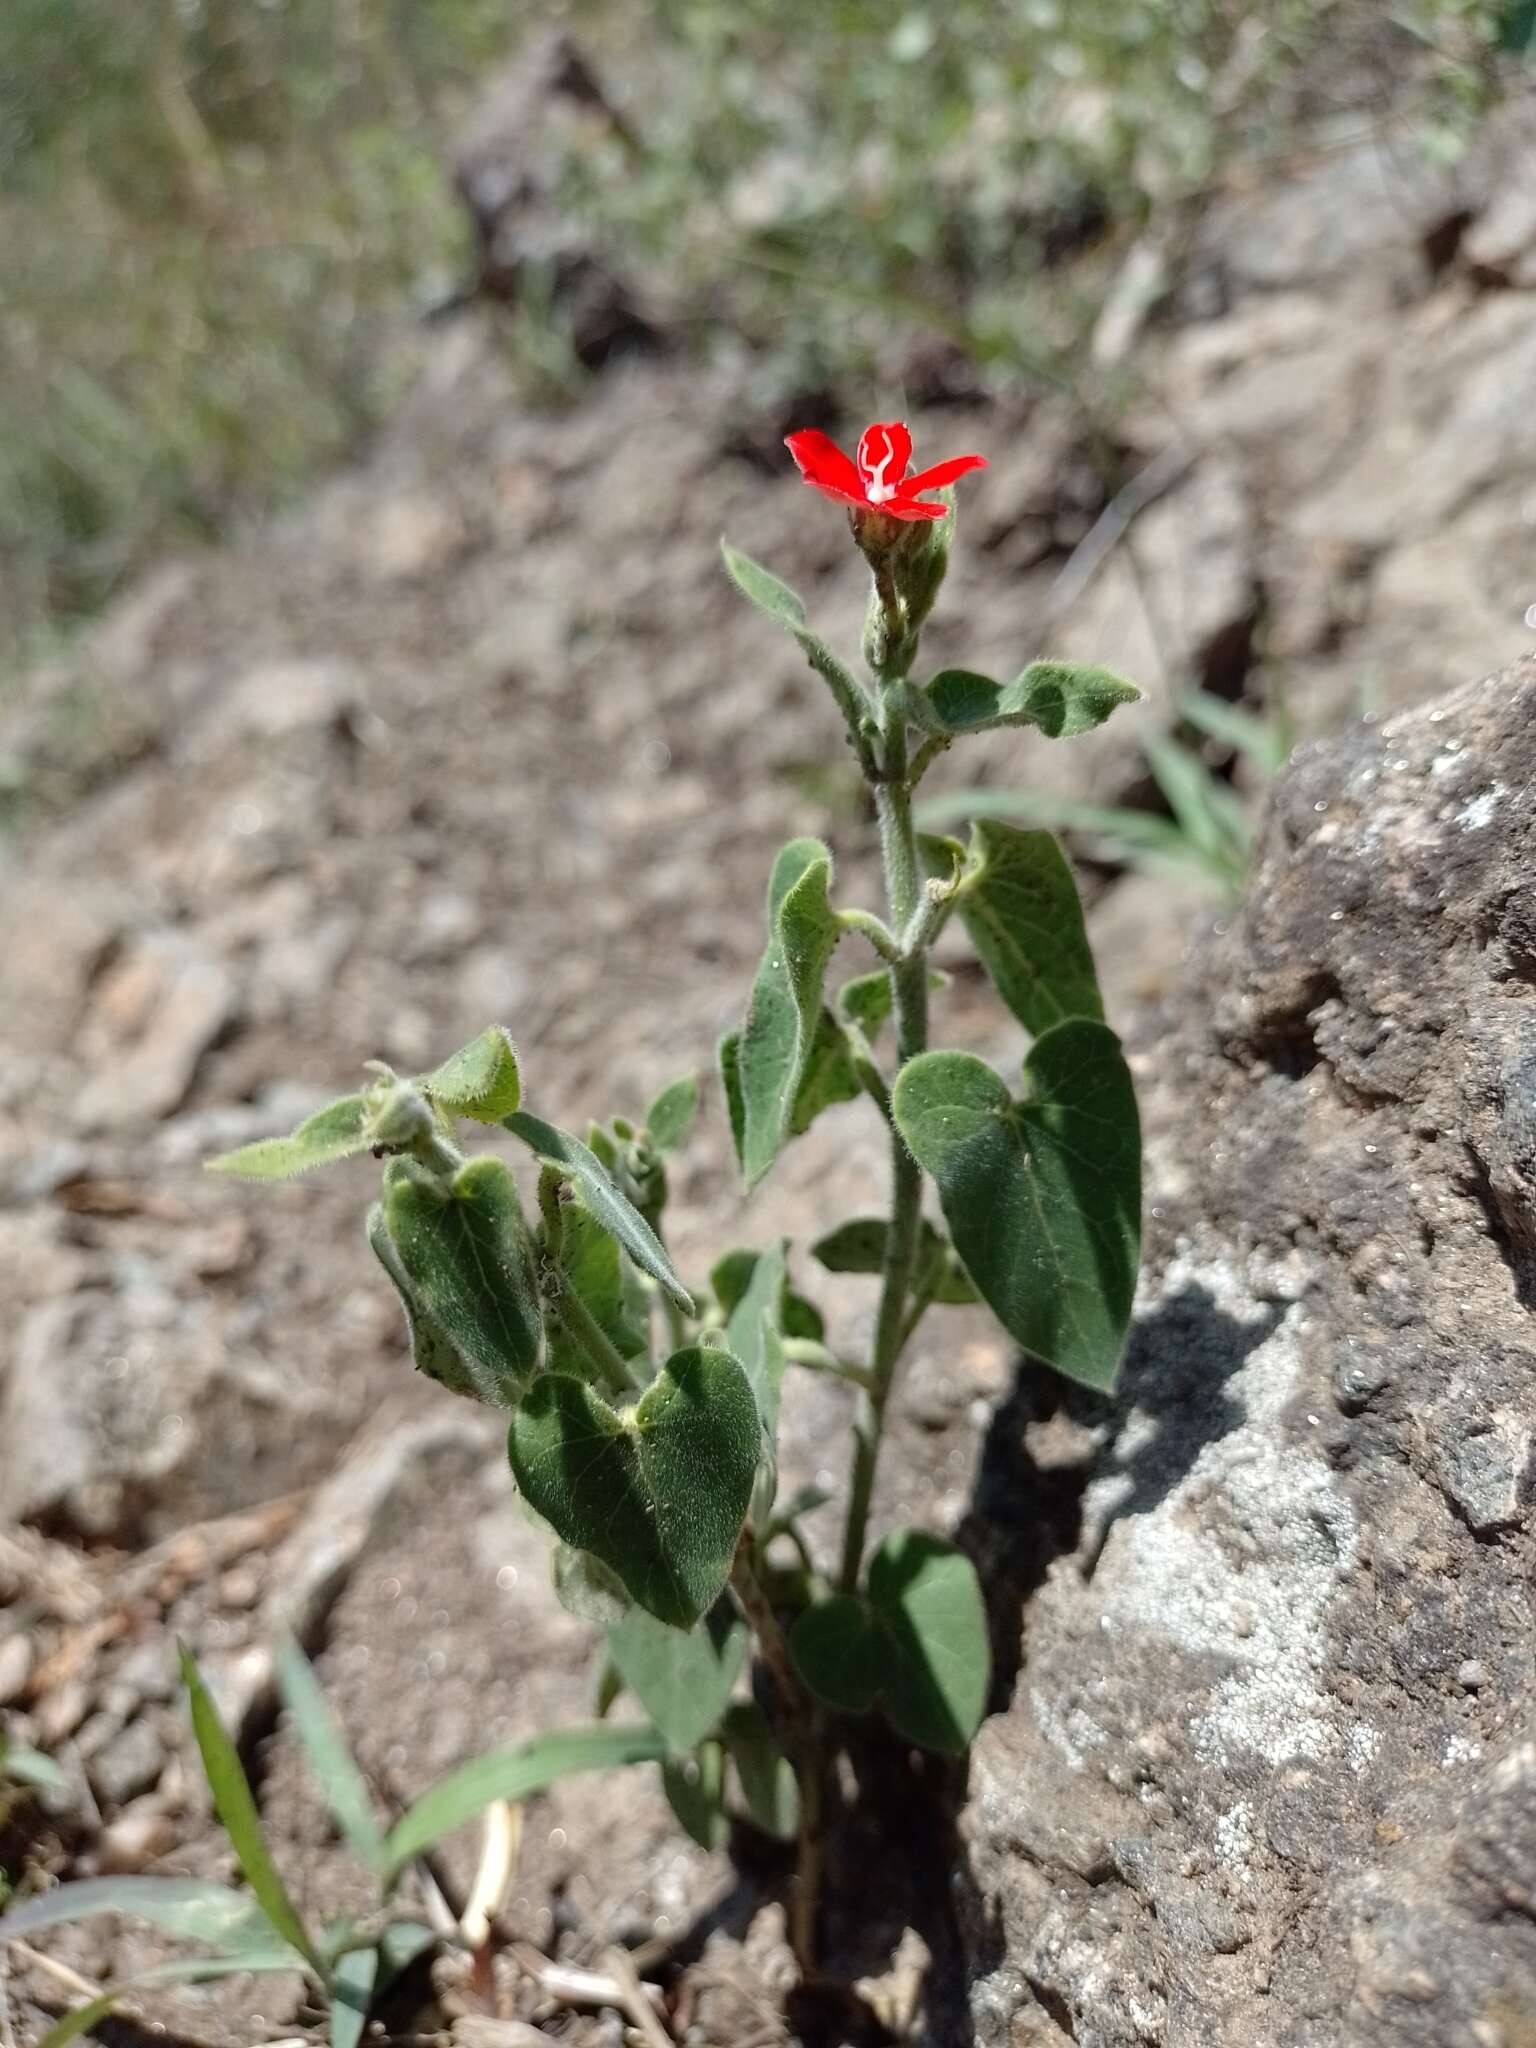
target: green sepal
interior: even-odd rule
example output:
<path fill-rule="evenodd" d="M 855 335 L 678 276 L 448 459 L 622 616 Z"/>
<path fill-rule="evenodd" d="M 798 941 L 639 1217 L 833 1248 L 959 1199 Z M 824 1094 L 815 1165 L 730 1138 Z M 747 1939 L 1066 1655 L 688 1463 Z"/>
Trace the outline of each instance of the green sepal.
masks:
<path fill-rule="evenodd" d="M 971 941 L 1001 998 L 1025 1029 L 1035 1036 L 1072 1017 L 1103 1020 L 1103 1005 L 1075 881 L 1062 849 L 1048 831 L 1023 829 L 983 817 L 973 824 L 967 875 L 956 902 Z"/>
<path fill-rule="evenodd" d="M 367 1152 L 373 1145 L 371 1122 L 374 1104 L 370 1094 L 355 1094 L 342 1097 L 305 1119 L 287 1136 L 260 1140 L 207 1161 L 206 1171 L 231 1177 L 259 1181 L 283 1179 Z"/>
<path fill-rule="evenodd" d="M 825 970 L 840 935 L 829 897 L 832 868 L 830 851 L 817 839 L 798 839 L 783 847 L 774 864 L 768 895 L 768 944 L 756 977 L 734 1061 L 742 1111 L 741 1153 L 744 1177 L 750 1189 L 766 1174 L 785 1142 L 815 1042 Z"/>
<path fill-rule="evenodd" d="M 408 1339 L 416 1369 L 449 1391 L 473 1398 L 480 1398 L 476 1379 L 448 1335 L 423 1306 L 401 1262 L 389 1232 L 382 1203 L 374 1203 L 368 1212 L 366 1229 L 369 1245 L 392 1283 L 405 1315 Z"/>
<path fill-rule="evenodd" d="M 394 1159 L 386 1171 L 383 1206 L 386 1229 L 413 1298 L 430 1322 L 445 1333 L 462 1362 L 478 1398 L 502 1408 L 514 1404 L 538 1364 L 543 1327 L 529 1239 L 511 1172 L 502 1161 L 486 1154 L 466 1162 L 446 1186 L 411 1159 Z"/>
<path fill-rule="evenodd" d="M 694 1124 L 699 1103 L 699 1082 L 696 1074 L 689 1074 L 674 1081 L 660 1091 L 646 1111 L 645 1125 L 656 1148 L 664 1153 L 677 1151 L 685 1144 Z"/>
<path fill-rule="evenodd" d="M 589 1212 L 600 1226 L 614 1236 L 635 1264 L 655 1281 L 685 1313 L 691 1315 L 695 1308 L 654 1231 L 618 1186 L 592 1149 L 570 1134 L 525 1112 L 503 1118 L 505 1126 L 535 1153 L 543 1163 L 558 1169 L 578 1190 Z"/>
<path fill-rule="evenodd" d="M 616 1671 L 676 1753 L 689 1752 L 717 1727 L 747 1654 L 749 1629 L 729 1598 L 720 1598 L 702 1620 L 686 1631 L 664 1624 L 637 1607 L 607 1630 L 609 1656 Z"/>
<path fill-rule="evenodd" d="M 1051 738 L 1072 738 L 1097 728 L 1120 705 L 1138 701 L 1142 693 L 1128 681 L 1103 668 L 1055 660 L 1032 661 L 1013 681 L 1002 684 L 974 672 L 958 669 L 942 671 L 925 686 L 899 685 L 898 707 L 921 729 L 938 736 L 952 737 L 998 727 L 1032 727 Z"/>
<path fill-rule="evenodd" d="M 518 1109 L 521 1097 L 520 1070 L 513 1042 L 504 1027 L 493 1025 L 419 1081 L 419 1085 L 433 1102 L 452 1115 L 495 1124 Z"/>
<path fill-rule="evenodd" d="M 990 1644 L 984 1603 L 972 1563 L 959 1549 L 923 1532 L 898 1530 L 886 1538 L 870 1563 L 867 1598 L 837 1595 L 803 1612 L 791 1630 L 791 1650 L 803 1680 L 818 1697 L 845 1712 L 864 1713 L 878 1700 L 897 1731 L 917 1746 L 947 1754 L 961 1754 L 968 1746 L 985 1711 L 991 1676 Z"/>
<path fill-rule="evenodd" d="M 727 1839 L 729 1825 L 723 1802 L 724 1782 L 724 1757 L 718 1740 L 702 1743 L 694 1756 L 667 1759 L 659 1766 L 663 1792 L 676 1819 L 696 1844 L 709 1852 L 721 1848 Z"/>
<path fill-rule="evenodd" d="M 1105 1392 L 1114 1385 L 1132 1307 L 1140 1238 L 1140 1132 L 1133 1082 L 1115 1033 L 1099 1022 L 1073 1018 L 1038 1037 L 1024 1065 L 1026 1096 L 1015 1102 L 999 1075 L 972 1054 L 922 1053 L 903 1068 L 893 1092 L 893 1115 L 906 1145 L 935 1182 L 955 1248 L 984 1300 L 1018 1343 L 1066 1376 Z"/>
<path fill-rule="evenodd" d="M 515 1478 L 529 1504 L 567 1544 L 590 1552 L 614 1571 L 633 1599 L 660 1621 L 687 1629 L 716 1601 L 728 1578 L 762 1452 L 762 1429 L 753 1392 L 739 1363 L 720 1348 L 696 1347 L 674 1353 L 635 1405 L 618 1412 L 584 1381 L 562 1373 L 542 1374 L 512 1416 L 508 1455 Z"/>

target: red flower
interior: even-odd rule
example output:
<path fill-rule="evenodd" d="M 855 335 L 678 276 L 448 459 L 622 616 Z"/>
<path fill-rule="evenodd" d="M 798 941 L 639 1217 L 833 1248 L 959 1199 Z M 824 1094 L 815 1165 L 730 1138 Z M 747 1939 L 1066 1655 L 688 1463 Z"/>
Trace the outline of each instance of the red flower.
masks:
<path fill-rule="evenodd" d="M 987 466 L 986 458 L 976 453 L 950 459 L 908 477 L 912 438 L 904 422 L 876 423 L 867 428 L 859 441 L 855 463 L 825 434 L 815 429 L 791 433 L 785 440 L 805 482 L 836 501 L 905 521 L 940 519 L 946 515 L 945 505 L 919 500 L 917 493 L 942 487 L 967 472 Z"/>

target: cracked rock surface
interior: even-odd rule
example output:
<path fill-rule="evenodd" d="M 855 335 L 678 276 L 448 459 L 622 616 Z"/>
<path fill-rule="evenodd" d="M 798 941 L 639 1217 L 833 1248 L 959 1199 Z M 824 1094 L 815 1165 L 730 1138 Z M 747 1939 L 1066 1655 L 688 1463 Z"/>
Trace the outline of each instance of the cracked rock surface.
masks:
<path fill-rule="evenodd" d="M 1536 950 L 1536 661 L 1529 660 L 1424 709 L 1303 754 L 1279 786 L 1246 912 L 1208 946 L 1186 989 L 1139 1038 L 1153 1248 L 1122 1395 L 1111 1420 L 1076 1431 L 1080 1525 L 1027 1613 L 1024 1661 L 1011 1707 L 982 1731 L 964 1824 L 973 1880 L 974 2021 L 983 2048 L 1073 2040 L 1085 2047 L 1498 2048 L 1536 2038 L 1536 1744 L 1529 1518 L 1536 1428 Z M 1057 1415 L 1025 1425 L 1022 1456 L 1044 1471 L 1064 1425 Z"/>

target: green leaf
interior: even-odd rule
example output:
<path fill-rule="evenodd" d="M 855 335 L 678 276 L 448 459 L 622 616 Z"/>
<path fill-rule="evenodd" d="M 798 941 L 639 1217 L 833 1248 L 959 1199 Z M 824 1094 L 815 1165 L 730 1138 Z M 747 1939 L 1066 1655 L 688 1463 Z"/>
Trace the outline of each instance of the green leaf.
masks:
<path fill-rule="evenodd" d="M 516 1399 L 538 1363 L 543 1328 L 526 1227 L 511 1172 L 502 1160 L 483 1154 L 461 1166 L 448 1188 L 410 1159 L 393 1160 L 385 1175 L 384 1214 L 388 1235 L 412 1291 L 429 1318 L 450 1339 L 479 1400 L 505 1408 Z"/>
<path fill-rule="evenodd" d="M 1015 1103 L 1002 1080 L 981 1060 L 964 1053 L 923 1053 L 903 1067 L 893 1092 L 894 1121 L 914 1156 L 935 1181 L 955 1247 L 984 1300 L 1018 1343 L 1069 1377 L 1106 1392 L 1113 1387 L 1129 1319 L 1139 1254 L 1140 1138 L 1133 1082 L 1114 1032 L 1098 1022 L 1074 1018 L 1037 1038 L 1024 1067 L 1026 1098 Z"/>
<path fill-rule="evenodd" d="M 837 991 L 834 1006 L 838 1018 L 859 1028 L 872 1045 L 893 1008 L 893 992 L 889 969 L 881 968 L 850 979 Z"/>
<path fill-rule="evenodd" d="M 383 1993 L 396 1978 L 437 1945 L 439 1937 L 431 1927 L 421 1922 L 401 1921 L 385 1926 L 380 1933 L 377 1942 L 380 1970 L 375 1996 Z"/>
<path fill-rule="evenodd" d="M 212 1881 L 170 1877 L 125 1876 L 95 1878 L 61 1884 L 38 1896 L 10 1906 L 0 1919 L 3 1936 L 28 1937 L 55 1925 L 83 1921 L 108 1913 L 119 1913 L 145 1922 L 169 1934 L 232 1952 L 267 1946 L 273 1938 L 266 1914 L 247 1896 Z M 290 1953 L 288 1967 L 300 1967 Z"/>
<path fill-rule="evenodd" d="M 858 1218 L 844 1224 L 810 1247 L 813 1254 L 829 1271 L 877 1275 L 883 1272 L 888 1223 L 882 1218 Z M 980 1298 L 946 1239 L 924 1217 L 920 1227 L 919 1262 L 913 1291 L 929 1294 L 932 1300 L 949 1305 L 966 1305 Z"/>
<path fill-rule="evenodd" d="M 785 1361 L 781 1342 L 787 1284 L 783 1245 L 757 1256 L 748 1283 L 730 1311 L 726 1329 L 726 1346 L 738 1361 L 748 1379 L 769 1444 L 776 1440 L 781 1387 Z"/>
<path fill-rule="evenodd" d="M 747 1652 L 749 1631 L 730 1600 L 721 1598 L 702 1621 L 685 1631 L 667 1625 L 637 1607 L 607 1632 L 609 1653 L 617 1672 L 677 1754 L 690 1752 L 718 1725 Z"/>
<path fill-rule="evenodd" d="M 794 1100 L 789 1123 L 789 1136 L 802 1135 L 826 1107 L 857 1098 L 863 1092 L 847 1035 L 831 1008 L 820 1006 L 809 1051 Z"/>
<path fill-rule="evenodd" d="M 690 1074 L 672 1082 L 657 1095 L 646 1112 L 645 1124 L 656 1147 L 664 1153 L 681 1149 L 691 1132 L 699 1104 L 699 1081 L 696 1075 Z"/>
<path fill-rule="evenodd" d="M 703 1743 L 695 1756 L 665 1760 L 661 1767 L 661 1784 L 671 1810 L 688 1835 L 703 1849 L 712 1851 L 723 1846 L 729 1829 L 723 1802 L 724 1762 L 719 1742 Z"/>
<path fill-rule="evenodd" d="M 416 1368 L 426 1377 L 456 1393 L 474 1398 L 477 1394 L 477 1379 L 441 1326 L 429 1314 L 420 1301 L 390 1237 L 383 1204 L 374 1203 L 367 1214 L 367 1240 L 394 1287 L 406 1317 L 408 1339 Z"/>
<path fill-rule="evenodd" d="M 255 1802 L 241 1762 L 191 1654 L 183 1644 L 179 1652 L 182 1678 L 189 1694 L 193 1730 L 216 1810 L 250 1888 L 273 1930 L 309 1963 L 323 1983 L 327 1972 L 273 1862 L 262 1832 Z"/>
<path fill-rule="evenodd" d="M 732 580 L 747 599 L 795 639 L 811 666 L 826 681 L 848 724 L 856 725 L 868 700 L 856 680 L 822 639 L 807 627 L 805 607 L 798 594 L 772 573 L 722 540 L 722 554 Z"/>
<path fill-rule="evenodd" d="M 742 1107 L 742 1160 L 744 1177 L 749 1188 L 762 1178 L 782 1148 L 814 1044 L 825 970 L 840 933 L 829 899 L 832 869 L 830 852 L 816 839 L 790 841 L 775 860 L 768 896 L 769 941 L 755 980 L 735 1059 Z"/>
<path fill-rule="evenodd" d="M 923 1532 L 897 1531 L 885 1540 L 871 1562 L 866 1600 L 839 1594 L 803 1612 L 791 1632 L 791 1652 L 805 1682 L 818 1697 L 845 1712 L 862 1713 L 879 1700 L 898 1732 L 918 1746 L 950 1755 L 964 1752 L 983 1716 L 990 1684 L 990 1649 L 984 1603 L 971 1561 L 951 1545 Z"/>
<path fill-rule="evenodd" d="M 558 1168 L 578 1190 L 586 1206 L 597 1222 L 615 1238 L 638 1267 L 653 1279 L 684 1313 L 691 1315 L 695 1308 L 655 1233 L 616 1185 L 590 1148 L 571 1135 L 528 1114 L 521 1112 L 504 1120 L 506 1126 L 545 1163 Z"/>
<path fill-rule="evenodd" d="M 612 1628 L 634 1609 L 622 1582 L 609 1568 L 591 1554 L 557 1542 L 551 1556 L 551 1578 L 556 1597 L 563 1608 L 577 1618 L 604 1629 Z"/>
<path fill-rule="evenodd" d="M 1181 692 L 1176 701 L 1180 713 L 1203 732 L 1247 759 L 1264 778 L 1273 778 L 1284 768 L 1292 749 L 1292 737 L 1284 711 L 1272 711 L 1262 716 L 1203 690 L 1193 689 Z"/>
<path fill-rule="evenodd" d="M 646 1338 L 629 1319 L 624 1275 L 618 1244 L 579 1199 L 564 1207 L 559 1263 L 564 1284 L 576 1295 L 624 1359 L 634 1358 L 646 1349 Z M 549 1331 L 549 1363 L 553 1369 L 586 1377 L 588 1369 L 586 1354 L 556 1319 Z"/>
<path fill-rule="evenodd" d="M 740 1053 L 741 1033 L 733 1032 L 721 1037 L 717 1049 L 717 1061 L 726 1103 L 734 1153 L 740 1170 L 745 1171 L 745 1111 L 740 1072 Z"/>
<path fill-rule="evenodd" d="M 259 1181 L 280 1180 L 370 1150 L 371 1103 L 367 1095 L 357 1094 L 343 1097 L 301 1122 L 289 1136 L 258 1141 L 208 1161 L 206 1171 L 236 1178 Z"/>
<path fill-rule="evenodd" d="M 65 1772 L 48 1756 L 32 1747 L 9 1742 L 0 1735 L 0 1779 L 61 1797 L 68 1795 L 72 1788 Z"/>
<path fill-rule="evenodd" d="M 379 1966 L 378 1950 L 371 1946 L 346 1951 L 337 1961 L 333 1970 L 330 2033 L 331 2048 L 358 2048 L 364 2032 Z"/>
<path fill-rule="evenodd" d="M 1139 701 L 1141 691 L 1106 669 L 1054 660 L 1032 661 L 1020 675 L 1004 685 L 967 670 L 946 670 L 935 676 L 925 687 L 903 686 L 899 706 L 922 728 L 937 735 L 952 736 L 1001 727 L 1032 726 L 1051 738 L 1073 738 L 1098 727 L 1119 705 Z"/>
<path fill-rule="evenodd" d="M 958 895 L 958 909 L 977 953 L 1006 1006 L 1034 1037 L 1069 1017 L 1103 1018 L 1103 1007 L 1074 878 L 1061 849 L 1048 832 L 1024 830 L 989 819 L 979 819 L 972 830 L 970 871 Z"/>
<path fill-rule="evenodd" d="M 638 1605 L 673 1627 L 688 1628 L 713 1605 L 728 1577 L 763 1450 L 762 1429 L 751 1387 L 739 1363 L 722 1349 L 698 1347 L 675 1352 L 634 1407 L 617 1412 L 587 1383 L 559 1372 L 541 1375 L 512 1417 L 508 1452 L 515 1478 L 529 1505 L 569 1544 L 591 1552 L 616 1573 Z"/>
<path fill-rule="evenodd" d="M 391 1877 L 409 1860 L 431 1848 L 498 1801 L 522 1802 L 571 1774 L 663 1759 L 667 1752 L 665 1738 L 654 1728 L 604 1724 L 543 1735 L 519 1747 L 488 1752 L 449 1772 L 408 1809 L 386 1838 Z"/>
<path fill-rule="evenodd" d="M 274 1974 L 296 1971 L 300 1966 L 290 1950 L 250 1951 L 237 1957 L 176 1958 L 106 1988 L 98 1996 L 67 2013 L 41 2036 L 35 2048 L 66 2048 L 66 2044 L 92 2032 L 125 1999 L 164 1984 L 209 1981 L 242 1974 Z"/>
<path fill-rule="evenodd" d="M 721 1730 L 727 1752 L 733 1764 L 749 1816 L 755 1825 L 775 1839 L 793 1840 L 798 1829 L 799 1797 L 794 1770 L 780 1750 L 762 1710 L 753 1702 L 737 1702 L 728 1709 Z"/>
<path fill-rule="evenodd" d="M 448 1113 L 492 1124 L 517 1111 L 521 1097 L 520 1073 L 516 1052 L 509 1034 L 502 1026 L 491 1026 L 422 1080 L 419 1086 Z"/>
<path fill-rule="evenodd" d="M 360 1859 L 372 1869 L 383 1870 L 385 1860 L 383 1832 L 375 1817 L 367 1784 L 328 1706 L 309 1662 L 291 1636 L 284 1636 L 276 1651 L 276 1674 L 280 1690 L 319 1787 L 343 1835 Z"/>

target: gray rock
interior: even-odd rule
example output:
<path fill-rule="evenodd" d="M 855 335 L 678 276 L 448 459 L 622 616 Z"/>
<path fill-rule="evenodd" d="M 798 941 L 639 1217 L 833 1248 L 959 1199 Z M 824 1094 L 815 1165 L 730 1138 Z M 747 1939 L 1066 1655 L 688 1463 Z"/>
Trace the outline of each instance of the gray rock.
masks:
<path fill-rule="evenodd" d="M 1122 1390 L 1081 1493 L 1081 1535 L 1032 1600 L 1013 1704 L 981 1732 L 963 1826 L 975 1888 L 973 2020 L 982 2048 L 1067 2036 L 1084 2048 L 1391 2048 L 1518 2040 L 1536 2010 L 1536 1755 L 1533 1746 L 1530 1471 L 1536 1400 L 1536 1144 L 1532 1141 L 1529 877 L 1536 865 L 1536 659 L 1416 713 L 1302 755 L 1278 787 L 1246 912 L 1206 947 L 1138 1051 L 1149 1140 L 1150 1256 Z M 1043 1468 L 1048 1420 L 1026 1426 L 1025 1457 Z"/>

